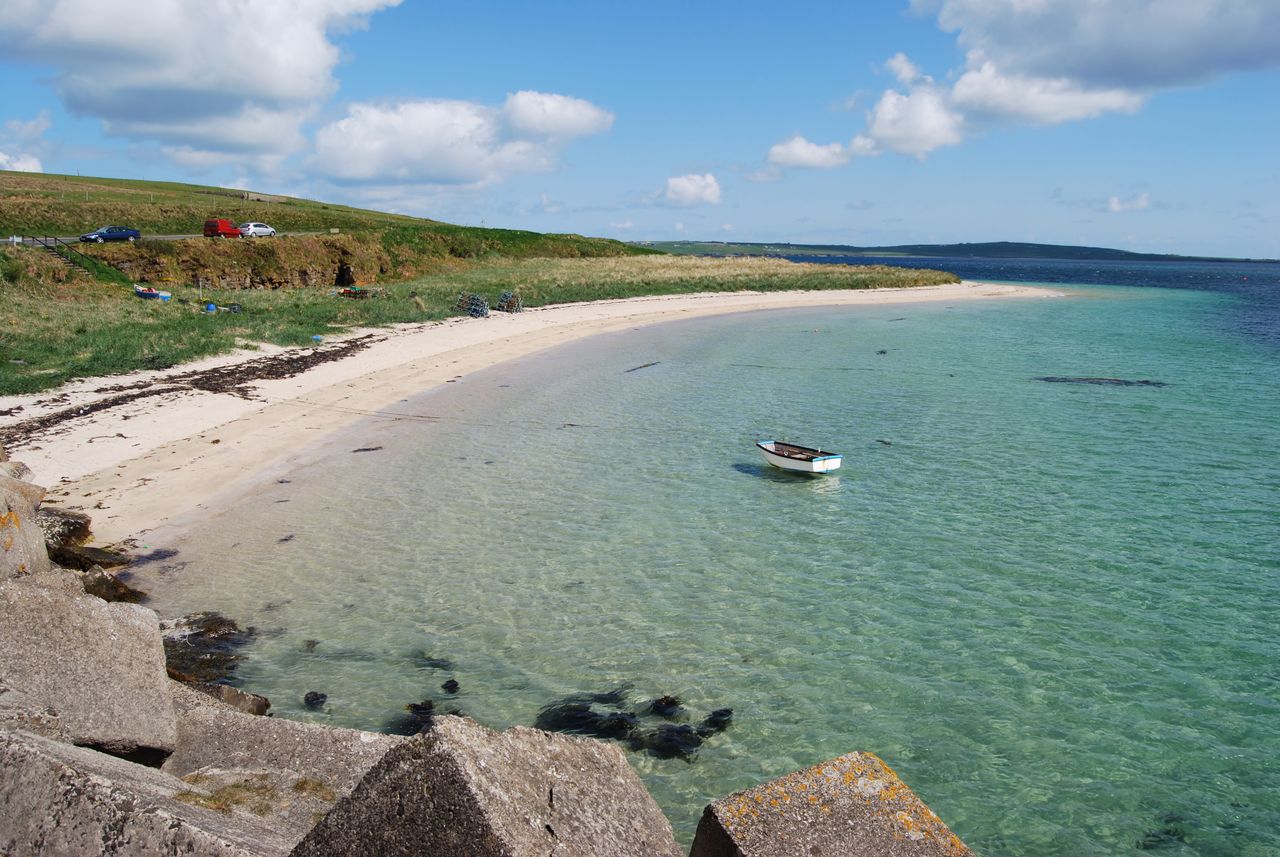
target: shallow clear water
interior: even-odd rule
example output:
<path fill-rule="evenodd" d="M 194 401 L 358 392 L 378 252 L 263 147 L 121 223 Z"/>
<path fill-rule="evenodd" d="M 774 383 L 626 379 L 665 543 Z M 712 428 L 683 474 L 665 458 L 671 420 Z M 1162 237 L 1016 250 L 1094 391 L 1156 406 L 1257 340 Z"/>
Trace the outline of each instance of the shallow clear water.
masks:
<path fill-rule="evenodd" d="M 1068 298 L 762 313 L 682 322 L 594 339 L 465 378 L 439 392 L 415 397 L 300 455 L 296 466 L 182 537 L 160 534 L 151 546 L 178 548 L 177 557 L 139 572 L 162 615 L 217 608 L 260 632 L 238 676 L 285 717 L 376 729 L 456 677 L 458 708 L 494 728 L 533 723 L 540 708 L 569 693 L 625 687 L 634 704 L 668 692 L 682 697 L 693 721 L 721 706 L 735 710 L 732 728 L 707 740 L 693 763 L 629 754 L 686 843 L 708 800 L 855 749 L 879 753 L 963 839 L 983 855 L 1112 855 L 1155 841 L 1169 854 L 1280 855 L 1280 361 L 1266 343 L 1219 324 L 1238 310 L 1238 296 L 1193 291 L 1075 287 Z M 843 451 L 844 469 L 827 478 L 792 477 L 766 467 L 751 445 L 771 436 Z M 1037 376 L 1100 376 L 1164 382 L 1167 387 L 1047 384 Z M 326 712 L 306 712 L 300 698 L 311 689 L 329 694 Z M 451 660 L 452 669 L 428 666 L 424 656 Z"/>

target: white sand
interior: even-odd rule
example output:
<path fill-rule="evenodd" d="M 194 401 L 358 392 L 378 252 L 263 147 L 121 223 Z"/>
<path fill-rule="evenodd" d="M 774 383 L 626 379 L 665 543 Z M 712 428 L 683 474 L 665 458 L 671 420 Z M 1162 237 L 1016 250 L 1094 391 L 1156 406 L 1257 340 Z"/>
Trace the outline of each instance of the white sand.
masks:
<path fill-rule="evenodd" d="M 286 468 L 294 455 L 325 435 L 382 411 L 391 419 L 397 401 L 480 369 L 587 336 L 660 322 L 709 315 L 794 307 L 879 305 L 977 299 L 1054 296 L 1059 293 L 1039 288 L 968 282 L 944 286 L 880 290 L 680 295 L 563 305 L 477 319 L 467 318 L 375 331 L 376 343 L 346 358 L 322 364 L 290 379 L 251 382 L 252 399 L 187 389 L 145 398 L 59 425 L 29 443 L 9 450 L 11 457 L 30 466 L 38 483 L 51 487 L 45 503 L 89 512 L 97 544 L 117 544 L 136 539 L 167 521 L 213 505 L 265 471 Z M 56 391 L 30 396 L 0 397 L 0 411 L 21 407 L 17 413 L 0 419 L 0 427 L 112 396 L 94 389 L 241 362 L 283 349 L 266 348 L 202 361 L 173 370 L 75 382 Z"/>

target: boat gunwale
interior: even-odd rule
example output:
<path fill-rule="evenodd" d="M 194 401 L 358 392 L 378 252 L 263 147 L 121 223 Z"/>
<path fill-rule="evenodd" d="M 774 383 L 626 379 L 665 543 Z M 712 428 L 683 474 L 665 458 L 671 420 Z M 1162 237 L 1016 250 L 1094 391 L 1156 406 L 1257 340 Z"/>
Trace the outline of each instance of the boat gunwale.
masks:
<path fill-rule="evenodd" d="M 824 451 L 819 448 L 812 448 L 775 440 L 756 441 L 756 446 L 765 452 L 787 460 L 806 462 L 814 462 L 842 458 L 842 454 Z M 766 444 L 776 445 L 780 444 L 790 449 L 802 451 L 811 455 L 790 455 L 767 447 Z"/>

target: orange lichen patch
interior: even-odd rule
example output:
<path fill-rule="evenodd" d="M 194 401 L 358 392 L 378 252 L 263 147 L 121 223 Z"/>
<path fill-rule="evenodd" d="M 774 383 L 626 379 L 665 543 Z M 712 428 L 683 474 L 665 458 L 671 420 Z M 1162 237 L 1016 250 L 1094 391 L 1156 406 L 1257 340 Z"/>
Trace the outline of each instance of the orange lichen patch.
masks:
<path fill-rule="evenodd" d="M 0 516 L 0 528 L 18 527 L 20 523 L 20 519 L 16 510 L 12 510 Z"/>
<path fill-rule="evenodd" d="M 905 830 L 907 839 L 918 840 L 924 838 L 924 833 L 920 830 L 920 826 L 911 815 L 903 811 L 898 811 L 895 815 L 896 820 Z"/>
<path fill-rule="evenodd" d="M 8 533 L 5 537 L 3 543 L 3 550 L 8 551 L 12 549 L 14 542 L 14 537 L 12 533 Z"/>
<path fill-rule="evenodd" d="M 739 794 L 721 807 L 722 817 L 739 829 L 759 823 L 753 820 L 764 816 L 799 823 L 816 808 L 825 816 L 861 816 L 881 827 L 885 835 L 895 840 L 930 840 L 950 855 L 970 855 L 970 851 L 882 760 L 870 753 L 852 753 L 797 772 Z M 791 802 L 791 792 L 803 794 L 806 800 Z"/>

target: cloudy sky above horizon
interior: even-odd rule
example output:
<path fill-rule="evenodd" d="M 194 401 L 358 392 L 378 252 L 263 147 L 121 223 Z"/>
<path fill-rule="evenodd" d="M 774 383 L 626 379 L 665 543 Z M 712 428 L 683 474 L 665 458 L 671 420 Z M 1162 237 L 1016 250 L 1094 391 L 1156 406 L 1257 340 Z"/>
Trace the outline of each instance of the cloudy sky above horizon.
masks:
<path fill-rule="evenodd" d="M 466 223 L 645 240 L 681 238 L 862 244 L 1012 240 L 1094 245 L 1155 252 L 1280 258 L 1280 4 L 1273 0 L 933 0 L 812 6 L 783 16 L 762 3 L 647 4 L 640 14 L 569 1 L 549 4 L 483 3 L 464 9 L 410 0 L 307 0 L 285 5 L 251 0 L 141 0 L 115 5 L 85 0 L 10 0 L 0 21 L 0 169 L 190 181 L 322 199 Z"/>

